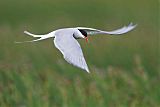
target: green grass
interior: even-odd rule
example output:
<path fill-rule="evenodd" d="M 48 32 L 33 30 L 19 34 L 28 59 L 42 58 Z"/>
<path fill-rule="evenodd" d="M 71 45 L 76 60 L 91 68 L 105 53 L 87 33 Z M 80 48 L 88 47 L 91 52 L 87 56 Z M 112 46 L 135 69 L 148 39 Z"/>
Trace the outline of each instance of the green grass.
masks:
<path fill-rule="evenodd" d="M 23 0 L 19 1 L 15 0 L 0 1 L 0 83 L 0 107 L 69 107 L 151 107 L 160 107 L 160 87 L 159 82 L 160 78 L 159 65 L 159 49 L 158 44 L 159 40 L 158 33 L 159 28 L 158 11 L 158 1 L 154 0 L 150 1 L 140 0 L 131 1 L 125 0 L 118 1 L 108 0 L 94 0 L 91 2 L 87 0 L 84 2 L 71 0 L 65 1 L 53 0 L 34 0 Z M 80 43 L 91 73 L 89 74 L 69 64 L 65 61 L 60 53 L 53 44 L 52 39 L 35 43 L 18 44 L 14 44 L 14 41 L 20 41 L 29 40 L 34 39 L 23 34 L 23 30 L 27 30 L 37 34 L 43 34 L 62 27 L 82 26 L 112 30 L 128 24 L 131 22 L 138 24 L 137 28 L 133 31 L 123 35 L 124 36 L 113 36 L 101 35 L 89 37 L 90 43 L 86 44 L 84 40 L 78 40 Z"/>

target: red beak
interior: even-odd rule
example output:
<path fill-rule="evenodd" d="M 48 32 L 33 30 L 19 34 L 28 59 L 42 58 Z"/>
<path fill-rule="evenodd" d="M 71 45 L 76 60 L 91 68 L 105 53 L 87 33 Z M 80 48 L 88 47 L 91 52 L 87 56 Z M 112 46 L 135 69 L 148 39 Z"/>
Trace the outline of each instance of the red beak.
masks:
<path fill-rule="evenodd" d="M 85 37 L 86 42 L 88 43 L 88 37 Z"/>

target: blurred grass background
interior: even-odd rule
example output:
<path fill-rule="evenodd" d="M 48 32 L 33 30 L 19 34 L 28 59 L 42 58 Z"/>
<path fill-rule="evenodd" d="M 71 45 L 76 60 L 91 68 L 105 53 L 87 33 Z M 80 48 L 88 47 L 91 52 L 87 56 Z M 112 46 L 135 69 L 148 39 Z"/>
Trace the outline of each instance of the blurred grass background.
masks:
<path fill-rule="evenodd" d="M 160 87 L 159 83 L 160 79 L 159 58 L 158 45 L 159 39 L 158 35 L 159 29 L 159 11 L 158 7 L 159 3 L 157 0 L 136 0 L 132 1 L 126 0 L 87 0 L 83 1 L 67 0 L 53 0 L 20 0 L 1 0 L 0 3 L 0 79 L 0 107 L 107 107 L 160 107 Z M 65 61 L 59 51 L 55 47 L 51 39 L 34 43 L 18 44 L 14 44 L 14 41 L 32 40 L 33 38 L 24 35 L 22 31 L 27 30 L 36 34 L 44 34 L 62 27 L 71 27 L 80 26 L 98 28 L 104 30 L 113 30 L 129 24 L 131 22 L 138 24 L 136 29 L 122 36 L 114 36 L 100 35 L 89 37 L 90 43 L 86 44 L 84 40 L 79 40 L 91 72 L 90 75 L 77 68 L 72 66 Z"/>

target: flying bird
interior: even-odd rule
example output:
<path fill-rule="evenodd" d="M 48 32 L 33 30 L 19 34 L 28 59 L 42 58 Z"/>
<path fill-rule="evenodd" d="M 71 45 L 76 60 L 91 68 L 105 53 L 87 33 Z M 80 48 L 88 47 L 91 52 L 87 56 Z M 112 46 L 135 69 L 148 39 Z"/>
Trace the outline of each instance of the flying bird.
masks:
<path fill-rule="evenodd" d="M 136 26 L 131 23 L 127 26 L 125 26 L 119 29 L 111 31 L 105 31 L 92 28 L 83 27 L 65 28 L 59 29 L 51 32 L 47 34 L 41 35 L 37 35 L 30 33 L 26 31 L 24 31 L 24 33 L 33 37 L 37 38 L 39 38 L 31 41 L 17 42 L 16 43 L 33 42 L 43 40 L 50 38 L 54 38 L 54 41 L 53 39 L 56 48 L 62 53 L 65 60 L 69 63 L 86 71 L 89 73 L 89 70 L 83 54 L 81 47 L 76 39 L 85 39 L 87 43 L 88 39 L 88 36 L 99 34 L 119 35 L 126 33 L 134 29 Z"/>

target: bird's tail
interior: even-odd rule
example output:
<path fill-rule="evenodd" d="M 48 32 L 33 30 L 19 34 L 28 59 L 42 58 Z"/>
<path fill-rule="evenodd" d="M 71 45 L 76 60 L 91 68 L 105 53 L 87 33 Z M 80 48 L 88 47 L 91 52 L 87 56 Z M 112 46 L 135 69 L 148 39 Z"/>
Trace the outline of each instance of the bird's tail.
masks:
<path fill-rule="evenodd" d="M 38 39 L 33 40 L 29 41 L 17 42 L 14 43 L 19 43 L 32 42 L 43 40 L 53 37 L 54 37 L 54 31 L 50 33 L 43 35 L 36 35 L 31 33 L 27 31 L 24 31 L 24 33 L 33 37 L 38 38 Z"/>

